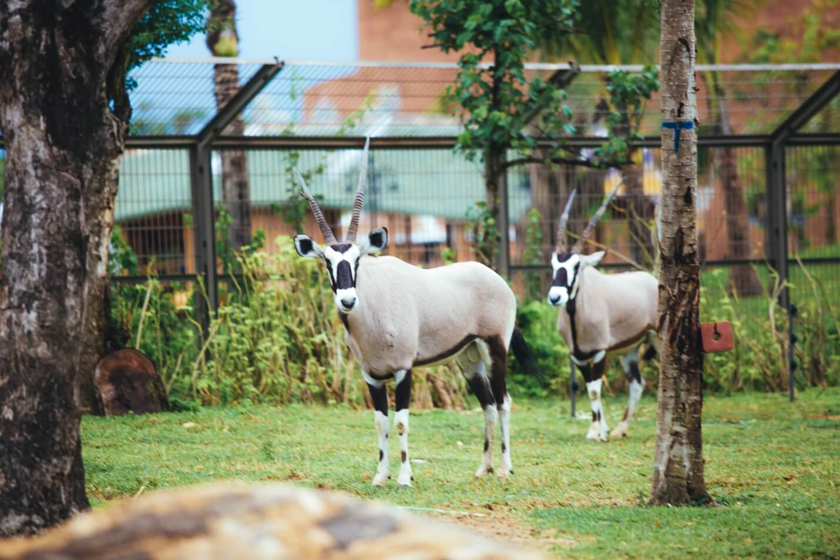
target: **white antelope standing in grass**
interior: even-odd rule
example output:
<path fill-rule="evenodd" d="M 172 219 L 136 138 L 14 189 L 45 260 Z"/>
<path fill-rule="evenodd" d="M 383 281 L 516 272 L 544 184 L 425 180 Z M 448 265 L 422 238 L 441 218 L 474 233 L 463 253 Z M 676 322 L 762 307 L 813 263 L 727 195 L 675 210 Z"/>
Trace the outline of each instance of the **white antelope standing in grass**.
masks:
<path fill-rule="evenodd" d="M 632 272 L 605 274 L 595 268 L 606 253 L 601 251 L 586 255 L 582 254 L 584 244 L 621 184 L 620 182 L 598 210 L 570 252 L 566 250 L 565 231 L 575 190 L 570 196 L 558 225 L 556 250 L 552 256 L 553 281 L 548 293 L 549 303 L 561 308 L 558 317 L 558 330 L 569 348 L 572 360 L 580 370 L 585 380 L 592 411 L 592 422 L 586 437 L 587 440 L 607 441 L 608 428 L 600 396 L 608 353 L 618 353 L 625 374 L 629 382 L 629 403 L 621 421 L 611 433 L 613 437 L 626 436 L 628 426 L 645 385 L 639 369 L 639 347 L 642 341 L 655 327 L 657 319 L 658 280 L 648 272 Z M 642 358 L 649 359 L 655 355 L 655 348 L 651 346 Z"/>
<path fill-rule="evenodd" d="M 503 478 L 512 473 L 510 442 L 510 421 L 511 399 L 506 389 L 505 374 L 509 346 L 523 365 L 537 374 L 530 351 L 515 325 L 516 299 L 508 285 L 500 276 L 484 265 L 475 262 L 459 263 L 432 269 L 421 269 L 394 257 L 372 255 L 386 248 L 388 236 L 387 228 L 378 228 L 356 241 L 366 176 L 368 144 L 366 143 L 353 212 L 344 244 L 338 242 L 302 179 L 298 178 L 325 240 L 323 248 L 306 235 L 295 236 L 295 247 L 300 256 L 321 259 L 326 266 L 339 315 L 345 327 L 345 340 L 360 365 L 372 398 L 379 446 L 379 461 L 372 485 L 381 486 L 390 478 L 388 456 L 388 403 L 385 382 L 395 378 L 395 427 L 400 439 L 401 463 L 397 482 L 402 486 L 410 486 L 413 479 L 408 446 L 410 392 L 413 368 L 431 365 L 455 358 L 484 411 L 485 437 L 482 462 L 476 473 L 479 477 L 492 471 L 492 446 L 497 414 L 500 421 L 502 462 L 498 475 Z"/>

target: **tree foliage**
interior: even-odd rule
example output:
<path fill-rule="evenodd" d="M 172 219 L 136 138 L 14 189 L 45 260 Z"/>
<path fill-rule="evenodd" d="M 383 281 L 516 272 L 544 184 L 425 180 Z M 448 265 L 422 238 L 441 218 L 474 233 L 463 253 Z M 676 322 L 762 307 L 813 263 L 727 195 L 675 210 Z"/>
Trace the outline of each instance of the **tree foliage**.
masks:
<path fill-rule="evenodd" d="M 659 13 L 659 6 L 649 0 L 592 0 L 580 4 L 577 10 L 579 23 L 574 34 L 562 34 L 551 37 L 539 46 L 545 57 L 572 57 L 580 64 L 651 64 L 656 61 L 658 49 Z"/>
<path fill-rule="evenodd" d="M 535 57 L 538 49 L 575 33 L 580 17 L 581 6 L 578 0 L 411 0 L 409 9 L 425 21 L 434 45 L 443 51 L 460 53 L 458 76 L 447 94 L 455 101 L 464 129 L 458 139 L 458 148 L 471 160 L 478 152 L 487 155 L 513 148 L 527 156 L 515 163 L 539 160 L 595 166 L 606 166 L 624 163 L 626 154 L 617 153 L 627 142 L 612 145 L 595 153 L 595 159 L 585 160 L 578 153 L 565 147 L 564 138 L 576 134 L 566 91 L 539 73 L 526 73 L 525 63 Z M 641 75 L 621 75 L 612 99 L 629 107 L 640 107 L 659 86 L 654 73 L 647 72 Z M 535 157 L 538 139 L 550 149 Z M 615 122 L 608 119 L 607 124 L 611 127 Z"/>
<path fill-rule="evenodd" d="M 128 76 L 130 71 L 155 57 L 163 56 L 170 45 L 187 42 L 193 35 L 204 30 L 207 10 L 211 0 L 155 0 L 149 10 L 135 25 L 126 41 L 121 48 L 109 72 L 107 94 L 115 115 L 126 123 L 131 118 L 131 109 L 128 92 L 136 86 L 136 82 Z"/>
<path fill-rule="evenodd" d="M 574 22 L 577 0 L 550 0 L 534 2 L 524 2 L 517 0 L 413 0 L 410 5 L 411 11 L 426 21 L 435 45 L 445 52 L 460 52 L 458 79 L 449 91 L 459 104 L 464 130 L 459 137 L 459 146 L 470 157 L 487 146 L 515 147 L 535 146 L 535 141 L 526 131 L 526 116 L 535 111 L 544 111 L 542 126 L 547 136 L 556 137 L 564 131 L 572 134 L 574 130 L 570 123 L 571 110 L 564 102 L 567 95 L 538 76 L 526 77 L 524 66 L 539 39 L 546 39 L 555 34 L 568 32 Z M 492 65 L 481 64 L 486 60 L 492 61 Z"/>
<path fill-rule="evenodd" d="M 138 67 L 148 60 L 165 55 L 169 46 L 188 42 L 192 36 L 205 30 L 207 11 L 212 0 L 157 0 L 146 14 L 135 26 L 127 43 L 127 48 L 130 52 L 130 56 L 128 70 Z"/>

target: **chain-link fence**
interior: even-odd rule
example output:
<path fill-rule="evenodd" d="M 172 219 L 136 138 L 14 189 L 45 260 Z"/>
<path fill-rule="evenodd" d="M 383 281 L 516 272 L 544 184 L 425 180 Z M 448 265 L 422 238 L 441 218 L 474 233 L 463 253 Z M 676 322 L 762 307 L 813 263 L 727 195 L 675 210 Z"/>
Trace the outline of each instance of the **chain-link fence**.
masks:
<path fill-rule="evenodd" d="M 362 229 L 387 225 L 391 241 L 388 253 L 424 267 L 473 258 L 474 229 L 485 195 L 483 163 L 452 151 L 461 125 L 445 92 L 458 72 L 453 64 L 338 64 L 215 60 L 211 61 L 153 61 L 132 73 L 133 128 L 121 166 L 115 220 L 121 235 L 112 250 L 137 256 L 114 268 L 114 281 L 135 282 L 154 272 L 162 281 L 204 281 L 211 309 L 215 306 L 217 283 L 236 273 L 235 249 L 254 241 L 271 253 L 297 231 L 316 236 L 317 228 L 297 193 L 294 172 L 303 173 L 338 236 L 348 225 L 365 136 L 372 137 Z M 705 269 L 736 297 L 765 298 L 780 295 L 783 310 L 788 304 L 787 290 L 773 294 L 773 273 L 789 280 L 794 298 L 833 297 L 840 283 L 840 200 L 836 190 L 840 167 L 840 65 L 836 64 L 760 66 L 711 66 L 698 68 L 699 176 L 697 193 L 700 259 Z M 508 213 L 499 220 L 502 248 L 510 254 L 508 274 L 519 294 L 542 298 L 548 279 L 558 215 L 573 188 L 578 194 L 568 227 L 572 235 L 581 230 L 604 197 L 623 175 L 625 182 L 591 240 L 590 249 L 610 248 L 605 267 L 652 269 L 656 257 L 655 218 L 661 180 L 658 101 L 653 98 L 642 116 L 641 134 L 646 138 L 634 144 L 633 163 L 619 172 L 564 165 L 526 164 L 509 168 L 505 184 Z M 526 71 L 549 78 L 560 71 L 568 74 L 568 100 L 579 135 L 567 141 L 583 158 L 600 144 L 605 134 L 604 105 L 606 77 L 613 67 L 532 64 Z M 228 72 L 235 70 L 240 84 L 220 107 L 214 73 L 221 62 Z"/>

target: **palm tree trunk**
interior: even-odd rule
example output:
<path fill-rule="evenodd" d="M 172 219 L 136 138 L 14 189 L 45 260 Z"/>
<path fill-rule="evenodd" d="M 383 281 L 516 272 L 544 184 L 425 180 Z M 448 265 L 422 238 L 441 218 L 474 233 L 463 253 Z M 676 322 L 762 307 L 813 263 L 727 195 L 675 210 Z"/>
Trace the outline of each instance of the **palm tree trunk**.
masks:
<path fill-rule="evenodd" d="M 244 150 L 225 150 L 221 152 L 222 174 L 222 197 L 226 210 L 232 219 L 227 232 L 227 240 L 232 250 L 238 250 L 243 246 L 249 244 L 251 239 L 251 205 L 249 187 L 247 158 Z M 213 56 L 232 57 L 238 56 L 238 36 L 235 25 L 236 7 L 234 0 L 214 0 L 208 22 L 207 44 Z M 214 71 L 214 90 L 218 110 L 222 109 L 239 90 L 239 79 L 238 66 L 234 64 L 216 64 Z M 225 131 L 225 135 L 242 136 L 245 130 L 245 123 L 240 113 Z"/>
<path fill-rule="evenodd" d="M 699 307 L 700 284 L 696 220 L 697 154 L 697 129 L 673 130 L 662 127 L 663 192 L 661 196 L 659 237 L 660 255 L 658 335 L 661 347 L 657 426 L 651 500 L 655 504 L 683 504 L 709 501 L 704 480 L 701 422 L 703 357 L 700 340 Z M 661 51 L 662 66 L 661 119 L 663 123 L 696 123 L 694 0 L 661 0 Z M 680 132 L 679 151 L 674 150 L 674 135 Z"/>
<path fill-rule="evenodd" d="M 738 175 L 736 149 L 729 147 L 715 149 L 715 163 L 718 168 L 724 192 L 727 230 L 727 253 L 730 260 L 745 260 L 750 258 L 751 254 L 748 212 L 744 198 L 743 186 Z M 731 268 L 729 278 L 731 290 L 743 297 L 761 295 L 763 292 L 761 283 L 754 269 L 748 265 L 737 265 Z M 731 135 L 732 131 L 725 92 L 718 78 L 717 72 L 712 72 L 712 78 L 714 91 L 718 106 L 716 127 L 720 135 Z"/>
<path fill-rule="evenodd" d="M 643 185 L 643 167 L 631 164 L 623 170 L 627 201 L 627 209 L 633 259 L 644 266 L 650 265 L 652 269 L 655 256 L 655 252 L 649 224 L 653 217 L 654 207 L 644 194 Z M 637 151 L 633 150 L 631 154 L 631 160 Z"/>
<path fill-rule="evenodd" d="M 628 227 L 630 235 L 630 242 L 633 259 L 639 264 L 652 266 L 655 259 L 655 252 L 649 224 L 654 214 L 654 205 L 645 197 L 643 185 L 643 172 L 642 163 L 638 166 L 632 164 L 633 159 L 640 152 L 636 149 L 631 149 L 627 155 L 631 163 L 623 169 Z M 616 108 L 622 115 L 621 125 L 616 126 L 615 133 L 620 136 L 629 137 L 632 133 L 629 113 L 624 103 L 619 103 Z"/>

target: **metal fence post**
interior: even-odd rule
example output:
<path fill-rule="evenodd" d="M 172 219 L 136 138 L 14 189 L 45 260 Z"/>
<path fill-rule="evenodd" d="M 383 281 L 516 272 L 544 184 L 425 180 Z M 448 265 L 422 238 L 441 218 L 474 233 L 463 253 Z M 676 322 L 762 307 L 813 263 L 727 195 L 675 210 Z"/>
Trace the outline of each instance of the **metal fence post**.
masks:
<path fill-rule="evenodd" d="M 792 337 L 790 309 L 790 294 L 787 286 L 789 265 L 788 256 L 787 199 L 785 176 L 785 146 L 783 140 L 771 144 L 765 148 L 765 159 L 767 183 L 768 224 L 767 238 L 768 256 L 777 274 L 781 287 L 778 301 L 780 306 L 788 315 L 788 339 Z M 789 353 L 785 366 L 789 379 L 790 400 L 794 400 L 794 373 L 795 365 L 793 344 L 789 344 Z"/>
<path fill-rule="evenodd" d="M 213 203 L 212 156 L 212 143 L 219 138 L 227 127 L 268 84 L 283 69 L 283 62 L 278 60 L 275 64 L 264 64 L 216 114 L 197 135 L 197 140 L 190 152 L 191 190 L 195 238 L 195 258 L 196 274 L 204 277 L 205 294 L 197 294 L 195 298 L 196 318 L 206 335 L 212 317 L 218 309 L 218 272 L 216 263 L 215 230 L 215 211 Z"/>
<path fill-rule="evenodd" d="M 197 276 L 203 277 L 205 294 L 196 292 L 194 299 L 196 318 L 205 335 L 208 331 L 212 315 L 217 309 L 218 302 L 217 293 L 217 277 L 215 247 L 215 215 L 213 204 L 211 154 L 209 148 L 196 145 L 190 149 L 191 190 L 195 256 L 195 270 Z"/>
<path fill-rule="evenodd" d="M 795 359 L 795 345 L 796 339 L 793 329 L 793 322 L 797 311 L 790 301 L 790 293 L 787 285 L 789 269 L 788 247 L 786 164 L 786 144 L 807 122 L 840 93 L 840 70 L 833 75 L 775 129 L 771 136 L 765 154 L 767 184 L 768 216 L 768 233 L 767 240 L 771 259 L 782 283 L 782 288 L 779 298 L 780 305 L 788 315 L 788 354 L 785 365 L 789 380 L 789 397 L 792 402 L 795 397 L 795 370 L 797 366 Z"/>

